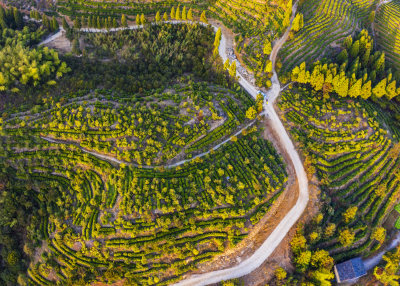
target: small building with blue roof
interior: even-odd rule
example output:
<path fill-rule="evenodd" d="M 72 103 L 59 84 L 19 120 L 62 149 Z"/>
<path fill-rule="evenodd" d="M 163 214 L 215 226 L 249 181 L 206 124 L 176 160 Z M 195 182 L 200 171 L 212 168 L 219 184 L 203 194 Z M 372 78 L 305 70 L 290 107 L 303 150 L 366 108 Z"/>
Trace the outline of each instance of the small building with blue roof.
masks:
<path fill-rule="evenodd" d="M 334 270 L 337 283 L 350 282 L 351 282 L 367 274 L 362 259 L 359 257 L 356 258 L 352 259 L 336 265 L 334 266 Z"/>

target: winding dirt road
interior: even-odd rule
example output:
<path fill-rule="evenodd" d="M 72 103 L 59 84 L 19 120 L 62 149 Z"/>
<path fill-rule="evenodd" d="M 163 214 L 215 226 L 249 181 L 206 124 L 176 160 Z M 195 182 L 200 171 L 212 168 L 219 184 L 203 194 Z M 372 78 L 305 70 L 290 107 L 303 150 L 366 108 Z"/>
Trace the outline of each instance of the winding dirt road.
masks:
<path fill-rule="evenodd" d="M 272 85 L 267 94 L 270 104 L 264 101 L 264 109 L 270 120 L 271 127 L 275 130 L 278 135 L 279 139 L 293 164 L 299 186 L 299 196 L 295 205 L 286 215 L 283 219 L 264 242 L 250 257 L 233 267 L 221 270 L 214 271 L 189 277 L 175 284 L 176 286 L 199 285 L 207 285 L 226 280 L 237 278 L 249 274 L 257 268 L 269 257 L 284 238 L 300 217 L 306 208 L 309 198 L 307 177 L 298 153 L 295 148 L 293 143 L 274 109 L 274 102 L 279 95 L 281 88 L 275 68 L 273 68 Z M 276 58 L 280 48 L 286 41 L 290 31 L 291 24 L 282 37 L 276 42 L 270 56 L 270 59 L 275 67 Z M 239 82 L 244 89 L 251 95 L 256 98 L 259 93 L 259 89 L 246 80 L 238 72 Z M 219 50 L 219 53 L 224 62 L 228 58 L 227 53 L 227 36 L 222 33 Z M 105 30 L 87 28 L 81 30 L 85 32 L 99 32 L 106 33 L 110 31 L 123 30 L 124 28 Z M 292 23 L 297 7 L 297 1 L 293 6 L 291 21 Z M 124 29 L 138 29 L 138 26 L 134 25 Z M 213 25 L 214 30 L 218 30 L 217 26 Z M 172 21 L 172 23 L 180 23 L 180 21 Z M 50 42 L 46 40 L 43 42 Z"/>

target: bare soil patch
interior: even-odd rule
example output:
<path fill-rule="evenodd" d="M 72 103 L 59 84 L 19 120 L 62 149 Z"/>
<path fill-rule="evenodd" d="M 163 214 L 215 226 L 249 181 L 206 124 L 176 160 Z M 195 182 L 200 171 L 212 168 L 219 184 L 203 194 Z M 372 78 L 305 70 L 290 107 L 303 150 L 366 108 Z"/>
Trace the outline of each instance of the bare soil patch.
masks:
<path fill-rule="evenodd" d="M 65 31 L 64 33 L 63 31 L 61 36 L 46 44 L 46 46 L 50 48 L 55 49 L 62 53 L 67 53 L 72 51 L 72 48 L 71 43 L 66 37 Z"/>

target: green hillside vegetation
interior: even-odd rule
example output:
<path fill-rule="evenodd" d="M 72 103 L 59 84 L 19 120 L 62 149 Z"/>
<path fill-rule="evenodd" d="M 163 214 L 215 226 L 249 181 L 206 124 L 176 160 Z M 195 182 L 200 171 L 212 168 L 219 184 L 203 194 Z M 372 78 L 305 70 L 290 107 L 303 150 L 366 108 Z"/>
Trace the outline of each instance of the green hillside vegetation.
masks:
<path fill-rule="evenodd" d="M 196 1 L 146 1 L 139 3 L 134 2 L 88 1 L 57 1 L 57 12 L 61 15 L 69 16 L 74 22 L 75 28 L 85 27 L 102 28 L 109 28 L 127 25 L 126 18 L 139 25 L 155 21 L 180 20 L 188 20 L 199 19 L 207 24 L 207 18 L 212 18 L 220 21 L 234 32 L 237 52 L 248 69 L 254 73 L 257 85 L 261 86 L 270 85 L 269 79 L 272 75 L 269 66 L 268 57 L 271 43 L 281 35 L 289 25 L 292 7 L 292 0 L 281 0 L 271 3 L 265 0 L 259 1 L 229 1 L 225 0 L 209 1 L 204 0 Z"/>
<path fill-rule="evenodd" d="M 124 277 L 133 283 L 145 285 L 163 281 L 167 284 L 179 280 L 182 274 L 192 269 L 200 262 L 210 261 L 214 256 L 235 245 L 245 237 L 252 225 L 256 224 L 267 212 L 284 188 L 286 180 L 286 171 L 281 159 L 267 141 L 259 139 L 258 128 L 254 126 L 245 131 L 235 140 L 213 153 L 174 169 L 143 169 L 123 164 L 117 165 L 84 152 L 74 145 L 51 143 L 40 139 L 41 130 L 31 130 L 29 121 L 26 125 L 16 120 L 3 122 L 1 155 L 3 172 L 8 175 L 5 183 L 7 187 L 30 184 L 35 185 L 35 191 L 29 192 L 38 199 L 40 216 L 31 222 L 41 224 L 31 228 L 30 236 L 34 246 L 41 246 L 40 240 L 44 240 L 45 250 L 38 262 L 30 265 L 28 270 L 29 278 L 41 285 L 51 285 L 56 279 L 68 284 L 83 278 L 85 282 L 94 281 L 101 272 L 104 281 L 112 282 Z M 41 120 L 31 115 L 26 115 L 34 123 Z M 82 270 L 77 272 L 73 269 L 79 265 Z M 58 102 L 51 107 L 57 111 Z"/>
<path fill-rule="evenodd" d="M 390 69 L 385 69 L 384 53 L 373 51 L 372 40 L 365 30 L 354 38 L 349 37 L 344 41 L 342 50 L 337 57 L 337 63 L 315 62 L 309 71 L 305 65 L 293 69 L 291 76 L 295 83 L 283 93 L 279 103 L 284 119 L 294 139 L 298 141 L 305 156 L 305 167 L 310 176 L 315 172 L 319 180 L 323 205 L 319 219 L 306 227 L 304 235 L 311 240 L 311 249 L 325 249 L 338 261 L 360 255 L 367 256 L 380 247 L 385 238 L 385 230 L 381 227 L 388 215 L 400 198 L 399 147 L 397 133 L 387 131 L 381 118 L 385 117 L 386 111 L 377 117 L 376 107 L 382 101 L 382 106 L 391 105 L 396 106 L 397 102 L 393 99 L 398 95 L 395 78 Z"/>
<path fill-rule="evenodd" d="M 82 58 L 71 55 L 59 56 L 72 69 L 54 85 L 46 85 L 33 92 L 34 82 L 27 82 L 27 87 L 16 94 L 5 92 L 0 121 L 0 213 L 1 285 L 77 285 L 98 282 L 110 283 L 122 280 L 129 285 L 168 285 L 181 279 L 184 274 L 240 243 L 267 213 L 286 187 L 287 175 L 284 163 L 271 144 L 262 138 L 263 131 L 255 118 L 260 111 L 260 104 L 247 95 L 224 70 L 221 60 L 213 54 L 215 36 L 211 28 L 198 25 L 166 25 L 146 26 L 141 30 L 118 32 L 105 35 L 88 34 L 80 36 L 85 44 Z M 202 157 L 190 159 L 195 155 L 208 150 L 226 138 L 231 138 L 230 142 Z M 164 166 L 185 158 L 190 160 L 176 167 Z M 21 105 L 12 100 L 27 99 Z M 243 126 L 244 130 L 233 136 Z"/>
<path fill-rule="evenodd" d="M 362 30 L 354 39 L 351 36 L 347 37 L 343 43 L 342 50 L 338 55 L 336 59 L 336 63 L 326 62 L 317 62 L 313 63 L 311 69 L 307 70 L 306 64 L 303 62 L 300 66 L 293 69 L 291 75 L 291 80 L 303 84 L 310 84 L 314 91 L 322 91 L 325 95 L 332 91 L 341 97 L 346 97 L 355 98 L 360 97 L 364 99 L 369 99 L 372 95 L 375 99 L 385 96 L 390 100 L 400 94 L 400 89 L 397 83 L 400 74 L 396 73 L 394 77 L 391 69 L 385 69 L 385 53 L 379 51 L 373 53 L 373 41 L 366 30 Z"/>
<path fill-rule="evenodd" d="M 294 66 L 299 65 L 302 61 L 311 62 L 321 57 L 332 46 L 333 48 L 335 43 L 340 42 L 348 36 L 353 34 L 355 30 L 368 24 L 368 18 L 373 8 L 374 4 L 374 0 L 348 0 L 344 1 L 338 0 L 329 1 L 321 0 L 313 0 L 309 1 L 302 1 L 297 11 L 302 13 L 304 17 L 304 27 L 293 34 L 291 40 L 287 41 L 280 52 L 280 59 L 282 60 L 284 71 L 290 71 Z"/>
<path fill-rule="evenodd" d="M 0 5 L 0 91 L 11 91 L 15 93 L 19 92 L 25 85 L 37 86 L 41 84 L 56 85 L 56 79 L 60 78 L 66 73 L 70 71 L 65 62 L 60 60 L 56 51 L 46 48 L 33 48 L 32 45 L 36 44 L 45 33 L 45 31 L 35 25 L 25 26 L 23 22 L 21 13 L 16 8 L 12 8 L 5 9 Z"/>
<path fill-rule="evenodd" d="M 397 65 L 400 63 L 400 35 L 399 31 L 400 13 L 400 1 L 395 0 L 388 3 L 381 5 L 376 14 L 374 25 L 377 43 L 379 48 L 386 53 L 388 59 L 392 64 Z"/>
<path fill-rule="evenodd" d="M 311 235 L 315 232 L 313 243 L 314 248 L 326 249 L 338 261 L 358 255 L 366 255 L 380 246 L 372 237 L 373 230 L 381 226 L 399 198 L 399 183 L 400 175 L 399 171 L 398 149 L 381 126 L 363 106 L 362 102 L 335 97 L 328 99 L 323 98 L 322 92 L 311 91 L 303 87 L 298 87 L 283 93 L 279 105 L 294 139 L 300 143 L 300 147 L 306 156 L 305 165 L 306 169 L 310 174 L 316 172 L 322 192 L 321 197 L 324 203 L 322 210 L 323 220 L 313 226 L 307 235 Z"/>

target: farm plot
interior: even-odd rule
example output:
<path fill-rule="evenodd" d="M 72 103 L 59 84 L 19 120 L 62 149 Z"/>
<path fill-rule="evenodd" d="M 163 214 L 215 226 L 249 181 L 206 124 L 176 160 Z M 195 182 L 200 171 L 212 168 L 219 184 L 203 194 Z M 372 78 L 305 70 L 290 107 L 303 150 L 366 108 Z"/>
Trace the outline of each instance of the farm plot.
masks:
<path fill-rule="evenodd" d="M 38 239 L 46 239 L 47 247 L 38 262 L 30 266 L 28 275 L 33 285 L 75 284 L 80 278 L 87 282 L 97 280 L 100 273 L 106 283 L 124 279 L 133 285 L 166 285 L 180 280 L 183 274 L 196 268 L 199 263 L 210 261 L 217 255 L 239 243 L 269 210 L 284 189 L 287 181 L 287 176 L 284 163 L 269 142 L 260 138 L 260 131 L 256 124 L 250 127 L 219 149 L 176 168 L 141 168 L 105 161 L 85 152 L 74 144 L 52 143 L 41 138 L 43 136 L 67 136 L 69 140 L 95 142 L 97 137 L 90 141 L 90 134 L 98 132 L 91 128 L 93 122 L 105 123 L 99 141 L 109 142 L 112 124 L 120 117 L 123 125 L 124 117 L 134 117 L 128 112 L 130 107 L 140 107 L 140 100 L 121 96 L 121 101 L 117 101 L 117 95 L 100 93 L 96 102 L 89 98 L 81 111 L 73 102 L 54 103 L 49 110 L 45 110 L 38 114 L 33 112 L 22 119 L 12 116 L 3 123 L 0 149 L 1 167 L 6 169 L 12 182 L 29 182 L 34 185 L 35 193 L 42 205 L 40 225 L 37 231 Z M 87 129 L 76 135 L 66 132 L 67 121 L 75 122 L 74 115 L 78 118 L 86 118 Z M 202 83 L 194 83 L 193 88 L 208 97 L 207 91 L 222 92 L 220 88 Z M 231 104 L 236 101 L 234 92 L 232 97 L 225 98 L 224 112 L 228 112 Z M 194 92 L 186 85 L 176 85 L 175 90 Z M 53 116 L 59 116 L 62 120 L 50 128 Z M 159 104 L 163 106 L 172 99 L 167 95 Z M 215 133 L 209 140 L 210 144 L 218 139 Z M 192 99 L 201 106 L 201 96 Z M 108 120 L 102 121 L 95 116 L 99 114 Z M 73 134 L 77 129 L 74 124 L 69 130 Z M 160 117 L 167 116 L 168 112 L 163 109 Z M 208 145 L 199 143 L 198 149 Z M 237 110 L 235 117 L 241 114 Z"/>
<path fill-rule="evenodd" d="M 400 2 L 395 0 L 388 3 L 381 5 L 378 10 L 376 15 L 374 25 L 376 37 L 377 44 L 380 49 L 384 51 L 389 62 L 397 66 L 400 62 L 400 34 L 399 30 L 400 20 Z"/>
<path fill-rule="evenodd" d="M 284 71 L 288 71 L 297 65 L 304 61 L 311 62 L 321 57 L 329 46 L 344 39 L 355 31 L 357 27 L 361 27 L 372 9 L 373 1 L 354 1 L 348 0 L 344 1 L 330 0 L 313 0 L 311 1 L 306 1 L 301 5 L 299 9 L 304 15 L 304 27 L 293 36 L 291 40 L 287 41 L 280 52 L 280 57 L 282 61 Z"/>
<path fill-rule="evenodd" d="M 283 117 L 294 139 L 299 142 L 306 156 L 305 166 L 309 173 L 316 172 L 322 191 L 321 197 L 324 202 L 322 213 L 323 219 L 314 232 L 312 244 L 315 249 L 327 249 L 336 260 L 341 260 L 358 255 L 367 255 L 381 245 L 373 238 L 373 232 L 380 227 L 398 200 L 400 193 L 400 179 L 398 150 L 385 131 L 369 112 L 358 101 L 333 98 L 329 100 L 323 99 L 322 94 L 302 88 L 285 91 L 278 105 L 283 112 Z"/>

